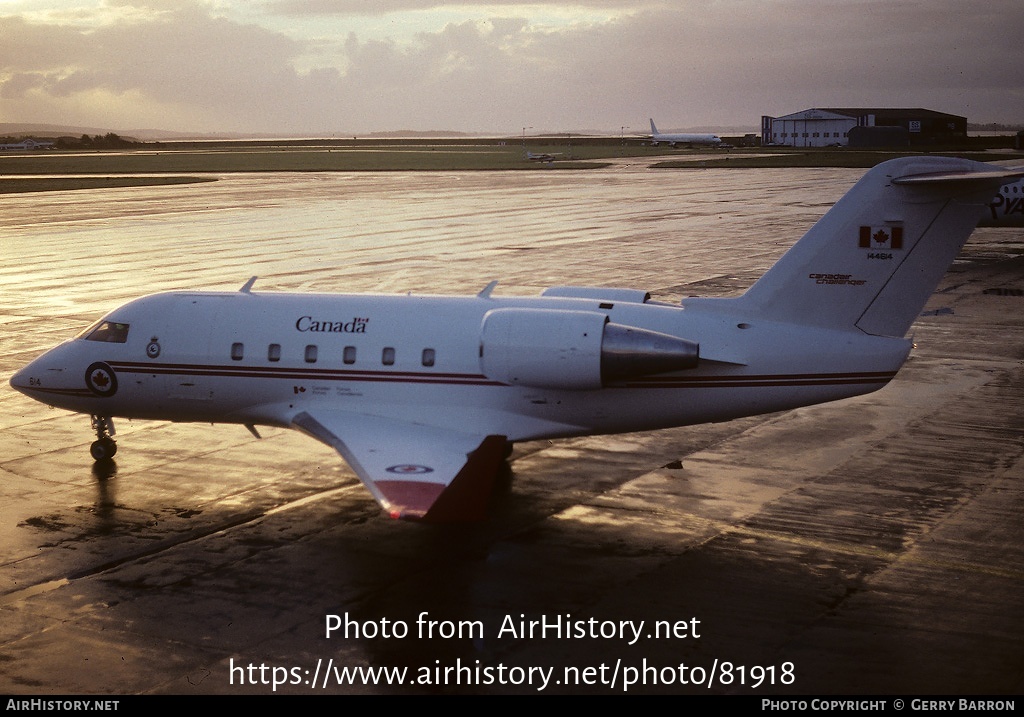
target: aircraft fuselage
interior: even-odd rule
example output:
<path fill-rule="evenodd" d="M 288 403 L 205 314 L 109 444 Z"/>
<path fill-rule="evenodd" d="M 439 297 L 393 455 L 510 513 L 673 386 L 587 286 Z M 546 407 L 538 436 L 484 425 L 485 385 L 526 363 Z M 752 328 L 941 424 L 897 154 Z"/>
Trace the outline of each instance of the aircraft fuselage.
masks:
<path fill-rule="evenodd" d="M 558 297 L 473 297 L 301 294 L 252 292 L 206 293 L 172 292 L 137 299 L 108 314 L 103 321 L 127 327 L 122 341 L 90 340 L 85 333 L 36 359 L 12 379 L 13 386 L 53 405 L 93 415 L 288 426 L 295 415 L 320 404 L 366 415 L 395 415 L 457 430 L 466 426 L 513 440 L 628 431 L 727 419 L 837 399 L 879 389 L 893 376 L 910 350 L 907 340 L 772 322 L 714 310 L 714 301 L 692 308 L 631 300 Z M 489 345 L 482 327 L 500 310 L 521 311 L 526 326 L 514 340 L 519 346 L 534 332 L 539 343 L 552 344 L 548 320 L 574 311 L 582 316 L 603 315 L 613 324 L 659 333 L 700 344 L 700 359 L 692 369 L 615 378 L 591 389 L 580 386 L 578 365 L 557 366 L 563 353 L 580 353 L 574 346 L 527 347 L 527 353 L 552 352 L 540 376 L 516 382 L 517 368 L 491 367 L 486 359 L 507 347 Z"/>

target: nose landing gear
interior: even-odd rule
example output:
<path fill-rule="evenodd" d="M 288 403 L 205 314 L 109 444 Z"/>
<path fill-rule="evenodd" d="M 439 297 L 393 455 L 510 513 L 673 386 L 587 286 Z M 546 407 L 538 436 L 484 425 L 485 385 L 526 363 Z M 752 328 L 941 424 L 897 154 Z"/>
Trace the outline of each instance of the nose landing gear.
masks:
<path fill-rule="evenodd" d="M 96 432 L 97 436 L 97 440 L 92 443 L 90 449 L 91 456 L 98 462 L 112 459 L 117 450 L 117 444 L 113 437 L 116 433 L 112 419 L 104 416 L 92 415 L 92 427 Z"/>

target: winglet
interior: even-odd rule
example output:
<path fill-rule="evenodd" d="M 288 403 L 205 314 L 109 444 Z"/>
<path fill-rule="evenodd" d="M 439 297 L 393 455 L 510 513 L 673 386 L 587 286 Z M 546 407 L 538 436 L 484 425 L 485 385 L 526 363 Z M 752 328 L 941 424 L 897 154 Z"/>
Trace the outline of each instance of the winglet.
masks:
<path fill-rule="evenodd" d="M 492 434 L 484 439 L 480 446 L 469 454 L 467 462 L 448 486 L 408 480 L 377 480 L 375 486 L 380 492 L 389 511 L 389 517 L 431 523 L 475 522 L 484 520 L 499 466 L 505 455 L 506 437 Z"/>
<path fill-rule="evenodd" d="M 249 294 L 258 277 L 253 275 L 239 290 L 240 293 L 244 293 Z"/>
<path fill-rule="evenodd" d="M 471 453 L 467 463 L 422 518 L 423 522 L 472 522 L 485 520 L 498 469 L 506 454 L 506 437 L 492 434 L 486 438 L 476 450 Z"/>

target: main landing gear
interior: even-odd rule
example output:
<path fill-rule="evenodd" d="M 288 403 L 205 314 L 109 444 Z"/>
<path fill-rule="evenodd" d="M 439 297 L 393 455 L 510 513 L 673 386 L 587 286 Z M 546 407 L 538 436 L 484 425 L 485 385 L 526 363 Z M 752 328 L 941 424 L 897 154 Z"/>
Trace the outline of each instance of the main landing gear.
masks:
<path fill-rule="evenodd" d="M 113 437 L 116 433 L 112 419 L 104 416 L 92 415 L 92 427 L 96 432 L 97 436 L 97 440 L 92 443 L 90 448 L 90 452 L 95 461 L 104 461 L 112 459 L 117 450 L 117 444 Z"/>

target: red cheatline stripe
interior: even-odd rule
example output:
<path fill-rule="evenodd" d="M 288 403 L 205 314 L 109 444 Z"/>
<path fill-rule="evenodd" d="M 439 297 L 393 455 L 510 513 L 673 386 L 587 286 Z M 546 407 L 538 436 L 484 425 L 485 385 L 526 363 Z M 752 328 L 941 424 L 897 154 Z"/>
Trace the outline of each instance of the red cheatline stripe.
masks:
<path fill-rule="evenodd" d="M 896 375 L 895 371 L 880 372 L 833 373 L 823 374 L 730 375 L 661 377 L 656 376 L 640 378 L 629 381 L 623 385 L 631 388 L 648 387 L 668 388 L 739 387 L 808 386 L 870 384 L 888 382 Z"/>
<path fill-rule="evenodd" d="M 73 396 L 94 397 L 97 395 L 88 389 L 64 388 L 47 388 L 32 386 L 25 389 L 34 392 Z"/>
<path fill-rule="evenodd" d="M 145 373 L 165 375 L 258 378 L 272 378 L 302 380 L 331 380 L 453 384 L 460 385 L 504 385 L 499 382 L 491 381 L 482 375 L 466 374 L 368 371 L 268 367 L 258 368 L 239 366 L 179 364 L 157 364 L 134 362 L 110 362 L 111 368 L 128 373 Z"/>
<path fill-rule="evenodd" d="M 145 373 L 165 375 L 313 380 L 412 383 L 458 385 L 498 386 L 507 385 L 479 374 L 427 373 L 396 371 L 371 371 L 274 367 L 257 368 L 241 366 L 151 363 L 137 362 L 110 362 L 111 368 L 128 373 Z M 709 388 L 811 386 L 874 384 L 887 383 L 896 375 L 896 371 L 870 372 L 728 375 L 698 375 L 641 377 L 613 385 L 613 387 L 640 388 Z"/>

